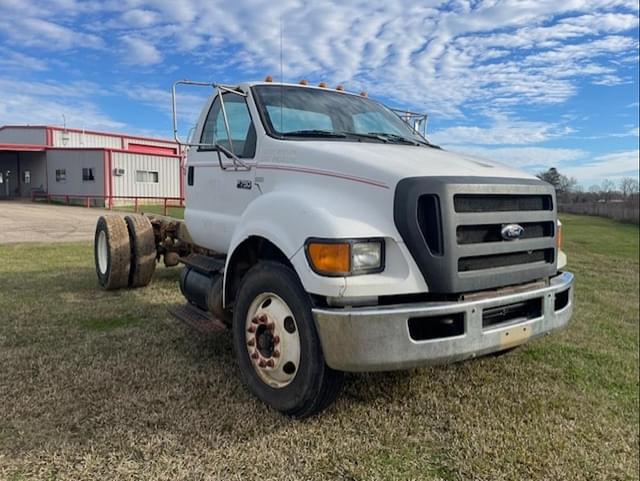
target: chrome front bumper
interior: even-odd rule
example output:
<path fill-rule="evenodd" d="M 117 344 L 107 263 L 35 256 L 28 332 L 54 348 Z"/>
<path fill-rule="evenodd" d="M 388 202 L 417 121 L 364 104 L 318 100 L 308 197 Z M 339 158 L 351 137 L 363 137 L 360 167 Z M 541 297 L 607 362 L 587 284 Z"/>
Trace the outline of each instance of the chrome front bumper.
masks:
<path fill-rule="evenodd" d="M 431 364 L 445 364 L 507 349 L 565 326 L 570 319 L 573 309 L 573 286 L 574 276 L 568 272 L 564 272 L 550 279 L 549 285 L 527 291 L 470 301 L 405 304 L 405 305 L 344 308 L 315 308 L 313 312 L 327 365 L 335 369 L 345 371 L 378 371 L 402 369 Z M 407 321 L 412 318 L 424 318 L 462 313 L 464 320 L 464 329 L 462 334 L 449 337 L 417 341 L 411 338 Z M 542 301 L 541 315 L 532 319 L 521 318 L 483 328 L 483 310 L 504 306 L 538 298 Z M 568 290 L 568 302 L 562 308 L 555 310 L 556 296 Z"/>

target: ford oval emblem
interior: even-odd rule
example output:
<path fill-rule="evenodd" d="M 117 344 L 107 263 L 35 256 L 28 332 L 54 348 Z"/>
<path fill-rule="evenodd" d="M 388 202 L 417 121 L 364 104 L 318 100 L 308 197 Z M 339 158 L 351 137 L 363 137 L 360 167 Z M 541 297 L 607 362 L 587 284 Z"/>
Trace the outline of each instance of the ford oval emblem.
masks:
<path fill-rule="evenodd" d="M 501 231 L 501 235 L 504 240 L 515 240 L 520 238 L 524 232 L 524 228 L 518 224 L 507 224 L 502 227 Z"/>

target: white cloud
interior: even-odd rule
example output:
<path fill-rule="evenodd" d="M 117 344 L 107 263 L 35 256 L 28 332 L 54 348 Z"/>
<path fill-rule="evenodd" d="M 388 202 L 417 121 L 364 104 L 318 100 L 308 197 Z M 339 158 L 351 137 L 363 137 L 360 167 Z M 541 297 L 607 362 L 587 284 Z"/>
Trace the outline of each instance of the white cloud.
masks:
<path fill-rule="evenodd" d="M 555 166 L 561 173 L 570 177 L 575 177 L 583 186 L 601 182 L 605 178 L 616 180 L 626 176 L 639 177 L 639 150 L 632 150 L 609 153 L 590 158 L 589 153 L 581 149 L 538 147 L 500 147 L 494 148 L 460 145 L 451 145 L 448 150 L 465 153 L 513 167 L 521 168 L 534 174 Z"/>
<path fill-rule="evenodd" d="M 528 121 L 508 118 L 504 116 L 495 116 L 493 123 L 490 127 L 464 126 L 449 127 L 431 132 L 429 136 L 435 143 L 446 145 L 462 145 L 466 144 L 479 145 L 518 145 L 539 143 L 569 133 L 570 129 L 560 125 L 543 122 Z"/>
<path fill-rule="evenodd" d="M 614 180 L 627 176 L 638 178 L 639 172 L 639 160 L 640 150 L 636 150 L 622 151 L 598 156 L 589 161 L 576 165 L 563 168 L 563 174 L 576 177 L 580 181 L 586 184 L 590 182 L 598 183 L 607 178 Z"/>
<path fill-rule="evenodd" d="M 0 19 L 0 32 L 7 36 L 11 44 L 23 47 L 34 47 L 47 50 L 66 50 L 79 47 L 95 49 L 102 48 L 104 44 L 101 38 L 92 34 L 79 32 L 72 29 L 44 19 L 31 17 L 18 16 L 14 17 L 5 17 Z"/>
<path fill-rule="evenodd" d="M 631 128 L 625 132 L 614 134 L 611 135 L 614 137 L 640 137 L 640 128 L 636 126 Z"/>
<path fill-rule="evenodd" d="M 42 59 L 23 54 L 19 52 L 10 49 L 0 48 L 0 68 L 5 70 L 20 69 L 35 71 L 44 71 L 48 69 L 47 62 Z"/>
<path fill-rule="evenodd" d="M 213 74 L 230 65 L 238 77 L 259 76 L 279 71 L 281 19 L 284 37 L 283 54 L 286 79 L 326 80 L 333 84 L 344 83 L 353 90 L 365 88 L 375 95 L 393 99 L 395 104 L 420 108 L 441 116 L 460 116 L 464 110 L 486 106 L 542 105 L 562 103 L 575 94 L 583 78 L 600 85 L 615 85 L 629 81 L 620 70 L 632 58 L 637 58 L 638 41 L 633 34 L 638 25 L 636 0 L 502 1 L 451 2 L 442 0 L 400 0 L 372 4 L 367 0 L 308 2 L 299 1 L 241 0 L 226 2 L 222 0 L 132 0 L 124 2 L 80 2 L 76 0 L 2 0 L 1 32 L 15 45 L 41 45 L 45 48 L 69 49 L 77 46 L 99 48 L 107 38 L 127 28 L 121 62 L 152 66 L 162 62 L 164 50 L 177 51 L 193 62 L 208 63 Z"/>
<path fill-rule="evenodd" d="M 122 22 L 126 23 L 129 26 L 135 28 L 145 28 L 153 25 L 157 23 L 159 19 L 159 13 L 150 10 L 138 9 L 132 9 L 124 12 L 121 17 Z"/>
<path fill-rule="evenodd" d="M 44 83 L 33 83 L 0 78 L 0 125 L 9 124 L 28 124 L 35 125 L 39 124 L 58 125 L 62 123 L 62 116 L 65 116 L 67 124 L 74 127 L 113 130 L 123 130 L 127 124 L 112 119 L 95 104 L 95 97 L 100 90 L 88 83 L 78 83 L 58 84 L 50 82 Z"/>
<path fill-rule="evenodd" d="M 213 89 L 209 88 L 191 88 L 183 86 L 177 89 L 176 103 L 179 119 L 179 126 L 181 130 L 181 135 L 185 135 L 187 130 L 195 124 L 209 95 L 213 94 Z M 172 114 L 172 99 L 170 90 L 159 88 L 155 86 L 146 86 L 121 84 L 115 87 L 115 94 L 123 95 L 137 102 L 139 102 L 155 110 L 163 113 L 167 118 L 171 118 Z"/>
<path fill-rule="evenodd" d="M 574 161 L 586 158 L 587 154 L 584 150 L 578 149 L 539 147 L 507 147 L 491 148 L 455 145 L 451 145 L 448 150 L 474 155 L 479 157 L 508 165 L 512 167 L 516 166 L 534 172 L 547 169 L 551 167 L 560 167 Z"/>
<path fill-rule="evenodd" d="M 139 65 L 144 66 L 153 65 L 159 63 L 163 60 L 163 56 L 153 44 L 143 38 L 130 36 L 124 36 L 121 40 L 123 44 L 123 49 L 121 54 L 123 63 L 134 65 Z"/>

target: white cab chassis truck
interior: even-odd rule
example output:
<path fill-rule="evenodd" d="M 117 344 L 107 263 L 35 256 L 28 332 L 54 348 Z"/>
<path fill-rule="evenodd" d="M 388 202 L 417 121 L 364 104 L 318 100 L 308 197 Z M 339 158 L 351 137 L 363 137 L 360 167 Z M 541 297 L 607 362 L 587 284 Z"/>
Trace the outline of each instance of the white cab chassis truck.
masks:
<path fill-rule="evenodd" d="M 268 81 L 230 86 L 183 81 L 174 84 L 174 127 L 177 139 L 176 85 L 204 85 L 213 90 L 187 143 L 185 221 L 150 215 L 106 216 L 99 219 L 95 239 L 96 269 L 101 286 L 108 289 L 147 286 L 158 261 L 183 267 L 179 286 L 188 303 L 170 309 L 173 315 L 203 332 L 230 328 L 240 372 L 248 389 L 271 407 L 293 417 L 306 417 L 327 408 L 338 395 L 344 372 L 379 371 L 453 362 L 508 350 L 566 325 L 573 311 L 573 275 L 566 271 L 554 190 L 550 185 L 514 168 L 445 151 L 429 143 L 408 120 L 362 94 L 305 85 L 276 84 Z"/>

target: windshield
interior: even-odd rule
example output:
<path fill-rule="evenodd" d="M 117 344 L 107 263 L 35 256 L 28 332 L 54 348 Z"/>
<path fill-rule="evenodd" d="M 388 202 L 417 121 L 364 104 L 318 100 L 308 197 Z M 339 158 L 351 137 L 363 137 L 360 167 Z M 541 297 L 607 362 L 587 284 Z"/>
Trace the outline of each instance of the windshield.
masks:
<path fill-rule="evenodd" d="M 312 138 L 321 137 L 360 141 L 394 142 L 425 145 L 425 139 L 415 132 L 398 116 L 382 105 L 366 98 L 334 91 L 292 86 L 262 85 L 253 88 L 258 107 L 265 121 L 266 127 L 270 134 L 280 138 Z"/>

